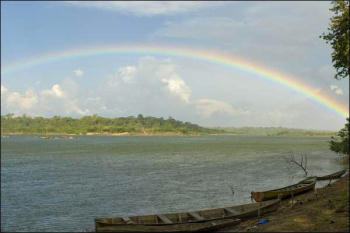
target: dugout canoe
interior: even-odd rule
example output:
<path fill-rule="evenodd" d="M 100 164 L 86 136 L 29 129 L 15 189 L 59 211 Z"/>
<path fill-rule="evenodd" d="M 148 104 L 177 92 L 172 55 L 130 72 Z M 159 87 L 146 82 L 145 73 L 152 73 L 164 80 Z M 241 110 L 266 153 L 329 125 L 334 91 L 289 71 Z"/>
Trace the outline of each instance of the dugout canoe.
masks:
<path fill-rule="evenodd" d="M 326 180 L 337 179 L 339 178 L 346 173 L 346 169 L 339 171 L 328 175 L 317 177 L 317 180 Z"/>
<path fill-rule="evenodd" d="M 257 192 L 251 192 L 251 198 L 252 198 L 257 202 L 265 201 L 278 198 L 283 199 L 303 193 L 314 189 L 315 187 L 317 177 L 309 177 L 293 185 L 288 186 L 281 188 L 272 190 Z"/>
<path fill-rule="evenodd" d="M 103 218 L 95 218 L 95 228 L 96 232 L 185 232 L 210 231 L 231 225 L 234 225 L 239 223 L 241 219 L 252 217 L 276 210 L 278 207 L 279 199 L 258 203 L 253 203 L 223 208 L 208 209 L 191 212 L 146 215 L 125 217 Z"/>

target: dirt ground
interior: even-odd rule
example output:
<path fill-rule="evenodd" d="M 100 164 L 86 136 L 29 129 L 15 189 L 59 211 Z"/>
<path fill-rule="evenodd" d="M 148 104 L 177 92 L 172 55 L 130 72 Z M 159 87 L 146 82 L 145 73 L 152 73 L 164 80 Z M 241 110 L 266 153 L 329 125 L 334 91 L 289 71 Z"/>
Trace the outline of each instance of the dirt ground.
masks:
<path fill-rule="evenodd" d="M 323 188 L 320 188 L 302 195 L 296 196 L 293 201 L 289 199 L 283 201 L 277 211 L 265 215 L 258 218 L 251 219 L 244 221 L 237 226 L 221 229 L 217 232 L 304 232 L 308 231 L 319 232 L 349 232 L 349 174 L 348 174 L 335 182 Z M 263 225 L 257 223 L 263 219 L 267 219 L 269 222 Z"/>

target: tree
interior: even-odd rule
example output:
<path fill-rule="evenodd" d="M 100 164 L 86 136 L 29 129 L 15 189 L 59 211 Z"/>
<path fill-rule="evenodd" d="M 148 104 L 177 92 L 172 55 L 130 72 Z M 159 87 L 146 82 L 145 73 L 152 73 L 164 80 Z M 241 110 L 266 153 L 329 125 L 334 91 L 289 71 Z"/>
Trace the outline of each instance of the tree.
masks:
<path fill-rule="evenodd" d="M 349 118 L 347 118 L 347 123 L 346 123 L 344 128 L 340 130 L 337 134 L 337 138 L 333 137 L 332 138 L 330 142 L 330 149 L 335 152 L 349 155 Z"/>
<path fill-rule="evenodd" d="M 14 117 L 14 114 L 12 113 L 8 113 L 10 114 L 6 114 L 5 117 L 6 119 L 10 119 Z"/>
<path fill-rule="evenodd" d="M 320 37 L 325 40 L 331 45 L 333 50 L 331 55 L 333 64 L 336 70 L 335 78 L 338 79 L 349 77 L 349 38 L 349 34 L 350 28 L 349 21 L 349 1 L 343 1 L 337 0 L 332 2 L 333 7 L 329 9 L 336 14 L 330 19 L 330 23 L 327 34 L 323 33 Z"/>

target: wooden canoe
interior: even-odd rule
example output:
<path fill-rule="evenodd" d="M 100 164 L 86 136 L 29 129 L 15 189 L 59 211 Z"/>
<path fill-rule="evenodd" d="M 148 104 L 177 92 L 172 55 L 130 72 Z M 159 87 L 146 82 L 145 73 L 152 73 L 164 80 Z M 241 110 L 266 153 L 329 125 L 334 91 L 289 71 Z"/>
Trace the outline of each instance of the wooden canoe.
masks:
<path fill-rule="evenodd" d="M 319 177 L 317 177 L 317 180 L 326 180 L 337 179 L 339 178 L 346 173 L 346 169 L 339 171 L 331 174 Z"/>
<path fill-rule="evenodd" d="M 222 208 L 200 210 L 193 212 L 172 213 L 125 217 L 103 218 L 99 218 L 95 219 L 95 228 L 96 232 L 185 232 L 206 231 L 213 230 L 232 225 L 238 224 L 242 218 L 254 217 L 255 216 L 276 210 L 278 207 L 279 199 L 264 202 L 247 204 Z"/>
<path fill-rule="evenodd" d="M 293 185 L 292 185 L 282 188 L 271 190 L 259 192 L 251 192 L 251 197 L 257 202 L 259 202 L 278 198 L 283 199 L 303 193 L 314 189 L 315 187 L 316 181 L 316 177 L 309 177 L 305 179 Z"/>

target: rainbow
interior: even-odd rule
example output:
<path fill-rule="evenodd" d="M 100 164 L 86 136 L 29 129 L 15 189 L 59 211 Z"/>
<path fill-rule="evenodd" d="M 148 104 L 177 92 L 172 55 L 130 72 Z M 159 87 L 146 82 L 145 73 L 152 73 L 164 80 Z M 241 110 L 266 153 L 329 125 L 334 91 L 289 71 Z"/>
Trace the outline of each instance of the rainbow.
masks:
<path fill-rule="evenodd" d="M 330 97 L 307 85 L 290 76 L 264 68 L 256 64 L 250 63 L 241 59 L 236 58 L 231 55 L 209 50 L 199 50 L 191 48 L 166 46 L 138 45 L 121 45 L 119 46 L 102 46 L 67 50 L 63 51 L 50 53 L 34 57 L 8 65 L 1 69 L 2 75 L 12 73 L 24 69 L 39 65 L 67 59 L 72 59 L 91 56 L 114 54 L 119 55 L 151 55 L 177 57 L 182 57 L 200 60 L 237 69 L 254 74 L 260 77 L 282 85 L 312 99 L 313 100 L 344 117 L 349 117 L 349 107 L 341 104 L 337 102 Z"/>

